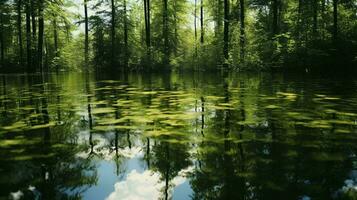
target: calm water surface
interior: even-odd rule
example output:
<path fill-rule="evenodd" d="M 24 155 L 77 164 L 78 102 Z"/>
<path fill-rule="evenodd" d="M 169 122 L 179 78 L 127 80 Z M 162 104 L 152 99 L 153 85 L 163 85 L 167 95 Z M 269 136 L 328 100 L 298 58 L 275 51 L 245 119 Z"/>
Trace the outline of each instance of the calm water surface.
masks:
<path fill-rule="evenodd" d="M 173 74 L 94 75 L 76 74 L 49 75 L 44 77 L 17 75 L 0 76 L 0 199 L 82 199 L 89 200 L 114 199 L 147 200 L 164 199 L 184 200 L 189 199 L 294 199 L 298 200 L 321 199 L 357 199 L 357 80 L 352 78 L 334 79 L 315 78 L 304 75 L 296 76 L 261 74 L 257 75 L 237 74 L 223 78 L 217 74 Z"/>

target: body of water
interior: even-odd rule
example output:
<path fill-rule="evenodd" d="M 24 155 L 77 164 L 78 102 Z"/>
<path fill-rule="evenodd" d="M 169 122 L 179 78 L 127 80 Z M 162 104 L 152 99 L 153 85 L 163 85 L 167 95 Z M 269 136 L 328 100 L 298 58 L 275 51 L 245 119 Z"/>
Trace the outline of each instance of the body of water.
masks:
<path fill-rule="evenodd" d="M 127 75 L 103 74 L 68 74 L 39 76 L 9 75 L 0 75 L 0 199 L 62 199 L 109 200 L 120 199 L 139 200 L 172 199 L 176 200 L 197 199 L 294 199 L 298 200 L 357 199 L 357 80 L 350 78 L 323 79 L 305 75 L 293 76 L 278 74 L 240 74 L 224 76 L 209 73 L 191 74 L 131 74 Z"/>

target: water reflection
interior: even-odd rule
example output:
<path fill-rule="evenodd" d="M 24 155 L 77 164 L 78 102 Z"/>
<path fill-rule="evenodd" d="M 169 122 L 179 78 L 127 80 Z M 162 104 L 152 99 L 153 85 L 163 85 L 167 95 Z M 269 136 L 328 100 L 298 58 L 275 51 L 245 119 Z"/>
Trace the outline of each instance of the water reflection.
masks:
<path fill-rule="evenodd" d="M 351 199 L 356 198 L 356 156 L 357 107 L 356 82 L 351 80 L 334 80 L 294 77 L 279 75 L 253 75 L 179 74 L 146 74 L 112 75 L 74 74 L 50 75 L 46 77 L 26 76 L 2 76 L 0 91 L 0 160 L 0 198 L 80 199 Z"/>

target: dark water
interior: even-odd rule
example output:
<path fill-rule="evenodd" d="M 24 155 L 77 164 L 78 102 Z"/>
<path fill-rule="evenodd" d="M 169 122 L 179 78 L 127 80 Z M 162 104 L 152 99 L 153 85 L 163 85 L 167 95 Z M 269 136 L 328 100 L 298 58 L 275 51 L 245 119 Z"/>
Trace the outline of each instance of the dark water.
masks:
<path fill-rule="evenodd" d="M 35 76 L 0 76 L 0 199 L 127 199 L 131 200 L 150 199 L 173 199 L 177 200 L 194 199 L 322 199 L 357 199 L 357 81 L 352 78 L 329 79 L 298 76 L 260 74 L 256 75 L 238 74 L 223 78 L 217 74 L 161 74 L 102 75 L 66 74 L 58 76 L 53 75 L 43 78 Z"/>

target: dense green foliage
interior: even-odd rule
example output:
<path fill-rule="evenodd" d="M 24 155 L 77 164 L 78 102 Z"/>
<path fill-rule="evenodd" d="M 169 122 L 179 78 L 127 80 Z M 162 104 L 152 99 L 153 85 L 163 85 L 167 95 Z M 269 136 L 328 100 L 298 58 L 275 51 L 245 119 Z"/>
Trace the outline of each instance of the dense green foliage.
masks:
<path fill-rule="evenodd" d="M 112 68 L 124 70 L 144 69 L 149 70 L 194 69 L 204 70 L 221 68 L 232 69 L 256 69 L 280 67 L 299 67 L 305 69 L 328 64 L 352 64 L 356 61 L 357 49 L 357 4 L 355 0 L 217 0 L 213 1 L 197 0 L 144 0 L 140 1 L 124 0 L 55 0 L 47 1 L 25 0 L 1 0 L 0 5 L 0 57 L 2 72 L 7 70 L 32 72 L 41 71 L 76 70 Z"/>

